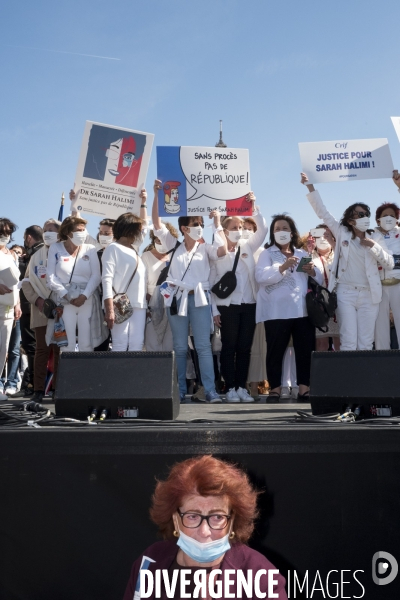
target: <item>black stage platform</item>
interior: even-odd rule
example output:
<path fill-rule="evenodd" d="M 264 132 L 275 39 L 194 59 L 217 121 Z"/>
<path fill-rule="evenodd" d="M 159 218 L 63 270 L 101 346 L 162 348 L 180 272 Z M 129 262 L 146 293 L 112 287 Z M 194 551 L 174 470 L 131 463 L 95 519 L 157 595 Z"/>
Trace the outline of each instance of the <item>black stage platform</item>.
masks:
<path fill-rule="evenodd" d="M 372 582 L 372 556 L 379 551 L 390 552 L 400 562 L 399 512 L 400 508 L 400 430 L 398 426 L 366 426 L 357 424 L 291 425 L 265 420 L 269 417 L 283 417 L 306 405 L 260 404 L 182 405 L 179 420 L 173 423 L 120 425 L 115 427 L 88 426 L 84 428 L 49 427 L 0 430 L 1 532 L 0 600 L 117 600 L 122 598 L 132 561 L 158 537 L 148 517 L 149 502 L 157 478 L 165 477 L 169 466 L 190 456 L 207 453 L 238 462 L 248 471 L 253 481 L 266 492 L 260 498 L 261 516 L 251 546 L 265 554 L 283 573 L 296 571 L 299 578 L 309 574 L 309 594 L 297 592 L 296 598 L 328 598 L 319 590 L 310 596 L 317 570 L 325 587 L 328 571 L 339 570 L 331 575 L 330 597 L 361 597 L 371 600 L 396 600 L 400 594 L 400 575 L 391 585 L 379 586 Z M 352 583 L 343 584 L 343 592 L 336 596 L 334 584 L 341 578 Z M 365 589 L 364 593 L 352 576 L 358 570 L 357 577 Z M 203 419 L 207 422 L 189 423 L 190 419 Z"/>

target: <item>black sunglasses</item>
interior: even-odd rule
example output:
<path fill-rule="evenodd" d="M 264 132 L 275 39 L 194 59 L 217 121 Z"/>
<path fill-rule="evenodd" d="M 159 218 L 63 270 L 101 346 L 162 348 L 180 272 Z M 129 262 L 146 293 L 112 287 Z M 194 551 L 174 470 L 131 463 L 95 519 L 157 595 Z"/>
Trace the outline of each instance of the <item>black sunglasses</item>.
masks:
<path fill-rule="evenodd" d="M 353 216 L 357 215 L 359 218 L 370 217 L 370 213 L 369 212 L 361 211 L 353 211 Z"/>

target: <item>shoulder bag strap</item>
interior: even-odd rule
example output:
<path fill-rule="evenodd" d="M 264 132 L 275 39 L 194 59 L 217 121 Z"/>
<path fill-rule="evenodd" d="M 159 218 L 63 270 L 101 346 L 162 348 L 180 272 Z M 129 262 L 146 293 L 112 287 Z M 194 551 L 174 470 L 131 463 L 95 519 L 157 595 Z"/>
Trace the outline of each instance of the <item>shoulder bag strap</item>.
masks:
<path fill-rule="evenodd" d="M 173 258 L 176 251 L 181 244 L 182 243 L 178 241 L 180 240 L 177 240 L 174 248 L 168 252 L 170 253 L 172 252 L 170 259 L 168 271 L 168 273 L 167 277 L 169 276 L 170 270 L 172 263 Z"/>
<path fill-rule="evenodd" d="M 235 273 L 237 267 L 240 254 L 240 246 L 239 246 L 237 251 L 236 254 L 233 266 L 232 272 Z"/>
<path fill-rule="evenodd" d="M 79 252 L 77 252 L 74 263 L 70 278 L 69 283 L 71 283 L 72 278 L 74 271 L 77 260 L 81 247 L 80 245 L 78 251 Z"/>
<path fill-rule="evenodd" d="M 135 251 L 137 260 L 136 265 L 136 266 L 132 275 L 129 280 L 125 290 L 121 295 L 126 294 L 127 291 L 137 271 L 140 257 L 139 256 L 135 248 L 132 249 Z M 114 287 L 112 287 L 113 290 L 115 295 L 114 297 L 119 294 L 115 291 Z"/>

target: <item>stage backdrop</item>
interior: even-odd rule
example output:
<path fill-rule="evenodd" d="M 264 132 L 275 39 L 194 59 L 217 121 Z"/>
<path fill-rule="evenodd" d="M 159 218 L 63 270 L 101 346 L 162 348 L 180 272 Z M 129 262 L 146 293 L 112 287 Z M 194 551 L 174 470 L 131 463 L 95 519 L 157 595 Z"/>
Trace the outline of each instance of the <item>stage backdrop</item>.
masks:
<path fill-rule="evenodd" d="M 261 514 L 251 546 L 266 555 L 283 573 L 296 571 L 303 579 L 308 571 L 309 594 L 318 572 L 326 592 L 327 573 L 332 570 L 330 593 L 334 598 L 334 583 L 344 579 L 342 597 L 362 597 L 368 600 L 393 600 L 400 595 L 400 575 L 392 584 L 379 586 L 372 582 L 372 557 L 378 551 L 389 552 L 400 560 L 400 536 L 398 524 L 400 489 L 398 432 L 393 429 L 347 429 L 345 425 L 336 428 L 250 429 L 240 425 L 231 428 L 208 425 L 192 428 L 175 426 L 132 430 L 51 430 L 0 431 L 1 531 L 0 600 L 121 600 L 133 560 L 157 539 L 157 532 L 148 517 L 148 509 L 156 478 L 165 478 L 169 466 L 190 456 L 209 453 L 238 462 L 248 471 L 252 479 L 264 492 L 260 499 Z M 312 597 L 316 600 L 325 597 L 316 590 Z M 366 592 L 354 580 L 353 573 L 358 570 L 357 577 Z M 297 593 L 297 598 L 306 598 L 305 593 Z"/>

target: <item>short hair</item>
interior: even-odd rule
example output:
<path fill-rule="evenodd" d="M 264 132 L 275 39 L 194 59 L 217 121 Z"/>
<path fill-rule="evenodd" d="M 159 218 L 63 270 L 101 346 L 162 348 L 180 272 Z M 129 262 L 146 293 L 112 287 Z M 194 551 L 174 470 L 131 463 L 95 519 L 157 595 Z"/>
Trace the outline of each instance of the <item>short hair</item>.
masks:
<path fill-rule="evenodd" d="M 13 240 L 12 234 L 17 230 L 17 225 L 13 223 L 10 219 L 1 216 L 0 221 L 0 232 L 4 232 L 5 234 L 5 230 L 6 228 L 9 232 L 10 237 L 10 241 L 14 241 Z"/>
<path fill-rule="evenodd" d="M 87 221 L 79 217 L 75 217 L 69 216 L 64 219 L 60 227 L 59 232 L 59 238 L 61 241 L 65 241 L 69 239 L 69 234 L 73 232 L 74 228 L 78 225 L 87 225 Z"/>
<path fill-rule="evenodd" d="M 273 215 L 273 219 L 270 228 L 270 239 L 269 243 L 266 243 L 264 247 L 268 248 L 274 245 L 280 246 L 275 242 L 274 229 L 275 223 L 280 220 L 285 220 L 288 224 L 292 233 L 292 237 L 290 243 L 290 247 L 292 252 L 294 252 L 294 249 L 301 247 L 301 242 L 300 235 L 297 229 L 297 227 L 293 219 L 285 213 Z"/>
<path fill-rule="evenodd" d="M 244 224 L 245 223 L 247 223 L 253 226 L 254 230 L 254 232 L 256 232 L 258 228 L 255 220 L 251 217 L 243 217 Z"/>
<path fill-rule="evenodd" d="M 43 226 L 43 231 L 47 224 L 48 225 L 53 224 L 56 228 L 58 232 L 61 226 L 61 222 L 58 220 L 51 218 L 47 220 L 46 221 Z"/>
<path fill-rule="evenodd" d="M 202 496 L 227 496 L 234 516 L 234 523 L 233 527 L 235 534 L 233 541 L 247 543 L 254 529 L 254 522 L 258 515 L 257 504 L 257 499 L 260 492 L 253 488 L 246 473 L 236 465 L 213 457 L 209 455 L 205 455 L 185 460 L 174 465 L 165 481 L 158 481 L 152 499 L 150 514 L 152 520 L 158 527 L 164 539 L 174 539 L 173 533 L 174 527 L 172 516 L 181 504 L 186 495 L 196 493 Z"/>
<path fill-rule="evenodd" d="M 221 226 L 225 229 L 227 229 L 227 227 L 229 224 L 233 219 L 237 219 L 241 222 L 242 222 L 242 218 L 238 216 L 223 216 L 221 220 Z"/>
<path fill-rule="evenodd" d="M 139 237 L 143 226 L 145 221 L 135 214 L 131 212 L 127 212 L 122 214 L 118 217 L 113 225 L 113 235 L 115 240 L 119 240 L 122 236 L 123 237 L 131 238 L 135 240 Z"/>
<path fill-rule="evenodd" d="M 353 226 L 348 222 L 354 219 L 353 215 L 356 206 L 361 206 L 365 212 L 367 212 L 369 217 L 371 215 L 369 206 L 361 202 L 356 202 L 348 207 L 344 212 L 340 221 L 340 225 L 344 226 L 353 234 L 352 237 L 355 238 L 355 233 L 354 235 Z"/>
<path fill-rule="evenodd" d="M 397 204 L 393 203 L 382 203 L 376 210 L 376 215 L 375 213 L 376 222 L 381 216 L 382 212 L 386 209 L 391 209 L 394 211 L 396 219 L 398 220 L 400 216 L 400 209 Z"/>
<path fill-rule="evenodd" d="M 110 219 L 106 218 L 106 219 L 101 220 L 99 224 L 99 229 L 100 227 L 100 226 L 104 226 L 113 227 L 114 223 L 115 223 L 115 219 Z"/>
<path fill-rule="evenodd" d="M 36 242 L 43 241 L 43 228 L 37 225 L 32 225 L 25 229 L 24 235 L 30 235 Z"/>
<path fill-rule="evenodd" d="M 179 231 L 183 234 L 182 230 L 182 226 L 190 227 L 190 222 L 194 219 L 200 219 L 200 221 L 203 228 L 204 226 L 204 220 L 202 216 L 198 217 L 199 216 L 189 216 L 191 217 L 185 216 L 183 216 L 178 218 L 178 225 Z"/>
<path fill-rule="evenodd" d="M 10 248 L 10 250 L 14 250 L 15 253 L 15 249 L 18 248 L 22 251 L 23 254 L 24 252 L 25 251 L 23 247 L 17 244 L 13 244 Z"/>

